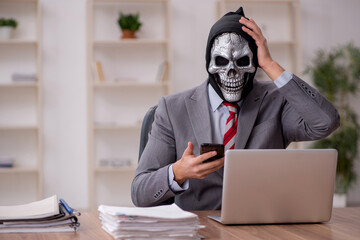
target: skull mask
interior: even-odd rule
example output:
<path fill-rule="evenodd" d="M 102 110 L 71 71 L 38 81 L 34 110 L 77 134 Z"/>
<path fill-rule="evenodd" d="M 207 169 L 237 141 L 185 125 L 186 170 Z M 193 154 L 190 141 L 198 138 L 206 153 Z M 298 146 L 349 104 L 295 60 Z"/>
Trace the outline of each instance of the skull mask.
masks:
<path fill-rule="evenodd" d="M 243 88 L 248 80 L 250 73 L 254 73 L 256 69 L 253 64 L 253 54 L 246 39 L 235 33 L 223 33 L 215 38 L 211 51 L 211 59 L 208 70 L 212 74 L 214 74 L 217 83 L 226 101 L 231 102 L 236 102 L 240 100 Z"/>

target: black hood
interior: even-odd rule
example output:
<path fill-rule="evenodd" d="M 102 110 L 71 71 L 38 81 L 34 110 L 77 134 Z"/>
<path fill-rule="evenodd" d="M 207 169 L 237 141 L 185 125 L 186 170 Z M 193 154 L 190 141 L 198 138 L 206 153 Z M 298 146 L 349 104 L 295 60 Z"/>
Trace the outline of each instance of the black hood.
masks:
<path fill-rule="evenodd" d="M 215 23 L 210 30 L 207 43 L 206 52 L 206 68 L 208 72 L 209 76 L 209 81 L 214 89 L 223 100 L 225 100 L 217 83 L 213 74 L 209 73 L 208 69 L 211 59 L 211 51 L 214 40 L 218 35 L 229 32 L 233 32 L 238 34 L 248 41 L 250 49 L 253 53 L 253 63 L 256 70 L 258 65 L 257 58 L 257 47 L 255 42 L 253 38 L 245 32 L 242 29 L 243 24 L 239 23 L 239 21 L 242 16 L 245 17 L 242 6 L 235 12 L 230 12 L 226 14 Z M 244 99 L 251 90 L 253 85 L 253 81 L 256 71 L 250 74 L 248 80 L 245 84 L 242 94 L 241 99 Z"/>

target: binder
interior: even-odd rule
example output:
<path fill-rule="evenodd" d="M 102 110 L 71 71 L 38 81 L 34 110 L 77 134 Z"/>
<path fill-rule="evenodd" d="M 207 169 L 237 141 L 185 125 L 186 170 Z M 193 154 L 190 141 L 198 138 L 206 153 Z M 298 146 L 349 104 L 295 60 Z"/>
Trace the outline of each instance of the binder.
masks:
<path fill-rule="evenodd" d="M 38 201 L 22 205 L 8 206 L 0 206 L 0 233 L 9 233 L 32 232 L 68 232 L 77 231 L 80 225 L 77 217 L 81 215 L 77 210 L 73 209 L 61 198 L 60 202 L 55 194 L 54 196 Z"/>

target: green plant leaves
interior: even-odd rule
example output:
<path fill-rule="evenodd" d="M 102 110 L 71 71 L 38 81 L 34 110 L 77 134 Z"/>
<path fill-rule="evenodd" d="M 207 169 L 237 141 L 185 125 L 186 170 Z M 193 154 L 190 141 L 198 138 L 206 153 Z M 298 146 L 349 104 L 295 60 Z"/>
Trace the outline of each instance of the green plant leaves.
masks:
<path fill-rule="evenodd" d="M 142 24 L 139 20 L 139 13 L 135 14 L 124 14 L 121 12 L 119 17 L 118 19 L 118 23 L 121 29 L 126 30 L 135 31 L 139 30 Z"/>
<path fill-rule="evenodd" d="M 354 168 L 354 162 L 357 155 L 357 147 L 358 137 L 359 133 L 356 127 L 341 127 L 336 131 L 328 138 L 320 140 L 314 143 L 312 147 L 315 148 L 333 148 L 338 150 L 338 161 L 336 173 L 336 193 L 346 193 L 355 181 L 356 179 L 356 174 Z"/>
<path fill-rule="evenodd" d="M 0 18 L 0 27 L 4 26 L 16 28 L 18 24 L 18 23 L 15 19 L 9 18 L 10 19 Z"/>
<path fill-rule="evenodd" d="M 312 66 L 307 67 L 306 71 L 312 78 L 316 87 L 335 105 L 339 112 L 340 116 L 340 127 L 331 135 L 328 138 L 317 141 L 311 146 L 314 148 L 334 148 L 338 150 L 338 159 L 336 183 L 336 192 L 341 193 L 346 193 L 356 180 L 356 174 L 354 169 L 354 165 L 358 152 L 358 144 L 360 131 L 356 113 L 351 108 L 349 104 L 349 99 L 350 95 L 355 96 L 358 92 L 360 80 L 360 49 L 351 43 L 335 48 L 328 52 L 323 51 L 319 51 L 316 57 L 312 62 Z"/>

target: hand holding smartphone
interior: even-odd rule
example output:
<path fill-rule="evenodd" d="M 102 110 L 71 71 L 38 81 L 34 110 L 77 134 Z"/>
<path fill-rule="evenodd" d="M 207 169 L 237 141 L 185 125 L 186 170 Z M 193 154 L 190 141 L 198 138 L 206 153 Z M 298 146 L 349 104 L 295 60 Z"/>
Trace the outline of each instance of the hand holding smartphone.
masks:
<path fill-rule="evenodd" d="M 218 153 L 215 156 L 208 159 L 203 162 L 204 163 L 216 160 L 216 159 L 220 159 L 220 158 L 224 157 L 224 145 L 222 144 L 204 143 L 202 145 L 201 143 L 200 154 L 201 154 L 212 151 L 216 151 Z"/>

